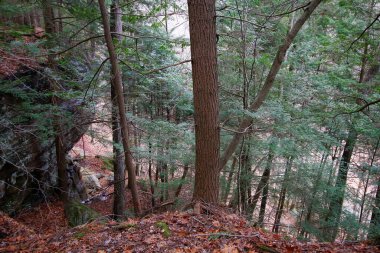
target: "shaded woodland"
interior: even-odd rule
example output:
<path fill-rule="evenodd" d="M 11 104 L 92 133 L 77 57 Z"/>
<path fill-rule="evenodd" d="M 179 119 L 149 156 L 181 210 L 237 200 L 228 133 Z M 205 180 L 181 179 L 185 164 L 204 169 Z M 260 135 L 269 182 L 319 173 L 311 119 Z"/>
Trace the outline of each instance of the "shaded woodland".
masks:
<path fill-rule="evenodd" d="M 200 0 L 177 1 L 167 0 L 126 1 L 54 0 L 27 1 L 2 0 L 0 7 L 0 207 L 4 229 L 0 230 L 0 238 L 11 237 L 12 217 L 27 227 L 30 221 L 24 220 L 25 214 L 49 203 L 61 210 L 65 226 L 77 227 L 74 234 L 92 232 L 102 238 L 101 225 L 92 223 L 85 232 L 82 226 L 92 221 L 105 222 L 110 234 L 119 229 L 125 237 L 148 228 L 143 219 L 157 229 L 145 244 L 156 244 L 165 237 L 168 241 L 160 249 L 169 251 L 191 243 L 184 236 L 207 237 L 194 242 L 194 252 L 217 249 L 223 252 L 250 252 L 297 252 L 303 250 L 338 250 L 334 244 L 301 244 L 305 242 L 354 242 L 351 251 L 375 252 L 378 248 L 366 248 L 362 241 L 380 244 L 380 4 L 377 0 L 288 1 Z M 118 242 L 110 242 L 112 250 L 156 251 L 138 243 L 148 239 L 135 236 L 125 248 Z M 54 236 L 40 240 L 51 250 L 75 249 L 70 233 L 64 235 L 68 243 L 52 243 Z M 191 225 L 197 233 L 180 229 Z M 286 238 L 298 241 L 292 247 Z M 277 243 L 265 244 L 269 240 Z"/>

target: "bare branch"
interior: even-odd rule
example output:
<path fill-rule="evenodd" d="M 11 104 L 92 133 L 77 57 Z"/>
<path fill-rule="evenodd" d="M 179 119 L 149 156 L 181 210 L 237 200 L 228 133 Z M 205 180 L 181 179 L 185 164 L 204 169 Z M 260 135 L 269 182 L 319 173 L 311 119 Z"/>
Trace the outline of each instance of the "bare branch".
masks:
<path fill-rule="evenodd" d="M 356 42 L 364 35 L 367 31 L 368 30 L 373 26 L 375 22 L 379 20 L 380 14 L 380 13 L 378 14 L 377 14 L 376 18 L 367 26 L 359 36 L 359 37 L 354 40 L 350 45 L 347 51 L 349 51 Z"/>

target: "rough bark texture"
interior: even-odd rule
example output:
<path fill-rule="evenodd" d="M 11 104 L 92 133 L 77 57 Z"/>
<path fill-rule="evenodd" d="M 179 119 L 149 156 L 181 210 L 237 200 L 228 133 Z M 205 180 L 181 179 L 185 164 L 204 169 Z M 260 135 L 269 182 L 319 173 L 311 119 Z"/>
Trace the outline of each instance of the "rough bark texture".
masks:
<path fill-rule="evenodd" d="M 113 80 L 112 84 L 114 87 L 116 94 L 118 106 L 120 121 L 122 140 L 124 151 L 126 166 L 131 185 L 130 186 L 131 191 L 133 200 L 134 210 L 137 215 L 141 214 L 141 207 L 138 192 L 136 179 L 135 172 L 132 157 L 129 146 L 128 141 L 128 125 L 126 115 L 121 74 L 116 54 L 111 35 L 108 15 L 104 0 L 99 0 L 99 4 L 101 12 L 105 38 L 110 57 L 111 69 Z"/>
<path fill-rule="evenodd" d="M 215 1 L 211 0 L 189 0 L 188 3 L 192 66 L 193 88 L 195 116 L 194 114 L 195 126 L 196 152 L 195 171 L 195 185 L 193 197 L 194 200 L 202 200 L 211 203 L 217 203 L 219 192 L 219 150 L 220 146 L 219 125 L 219 104 L 217 74 L 217 53 L 216 46 Z"/>
<path fill-rule="evenodd" d="M 299 18 L 294 25 L 284 40 L 284 42 L 279 48 L 270 70 L 263 86 L 254 102 L 250 105 L 249 110 L 256 112 L 260 108 L 267 96 L 274 83 L 276 76 L 280 69 L 285 57 L 287 51 L 297 34 L 300 30 L 306 21 L 310 16 L 316 8 L 323 0 L 313 0 L 304 10 L 304 12 Z M 224 167 L 236 149 L 240 142 L 244 134 L 247 130 L 253 123 L 250 118 L 244 118 L 241 123 L 238 130 L 233 137 L 233 138 L 225 150 L 222 157 L 220 159 L 220 171 Z"/>

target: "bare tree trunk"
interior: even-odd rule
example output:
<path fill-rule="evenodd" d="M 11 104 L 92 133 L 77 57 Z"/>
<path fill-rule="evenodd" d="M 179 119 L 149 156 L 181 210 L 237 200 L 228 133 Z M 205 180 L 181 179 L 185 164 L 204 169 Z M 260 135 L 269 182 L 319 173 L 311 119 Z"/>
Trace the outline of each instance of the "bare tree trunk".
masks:
<path fill-rule="evenodd" d="M 359 221 L 358 219 L 359 225 L 362 221 L 363 214 L 365 202 L 366 201 L 367 193 L 369 182 L 371 172 L 369 169 L 367 173 L 366 183 L 365 181 L 363 196 L 361 201 L 360 208 Z M 373 165 L 376 155 L 377 151 L 379 147 L 380 142 L 380 138 L 379 138 L 376 144 L 371 160 L 370 165 L 371 170 Z"/>
<path fill-rule="evenodd" d="M 113 212 L 115 218 L 123 218 L 125 214 L 125 206 L 126 202 L 125 189 L 125 177 L 124 158 L 119 146 L 118 146 L 121 142 L 121 134 L 119 121 L 118 114 L 118 109 L 117 98 L 114 86 L 113 84 L 111 87 L 112 115 L 112 137 L 114 145 L 113 146 L 113 157 L 114 179 L 114 189 Z M 122 17 L 120 5 L 118 0 L 113 0 L 111 7 L 111 28 L 110 26 L 111 32 L 122 33 Z M 120 41 L 121 37 L 115 34 L 111 35 L 115 39 Z M 113 82 L 112 78 L 110 82 Z"/>
<path fill-rule="evenodd" d="M 66 156 L 64 144 L 64 134 L 62 130 L 62 125 L 59 115 L 54 116 L 55 132 L 56 136 L 55 137 L 56 159 L 58 171 L 58 177 L 60 193 L 62 201 L 66 204 L 69 200 L 68 189 L 68 177 L 66 169 L 67 167 Z M 54 16 L 52 16 L 52 5 L 51 0 L 43 0 L 42 3 L 43 15 L 45 26 L 45 30 L 47 34 L 51 36 L 55 33 L 53 20 Z M 48 55 L 48 63 L 49 67 L 53 69 L 56 68 L 56 63 L 53 55 Z M 54 94 L 52 97 L 52 104 L 59 107 L 59 101 L 58 97 Z M 59 92 L 59 87 L 52 81 L 52 90 L 56 93 Z M 52 44 L 50 40 L 48 44 L 47 42 L 47 47 L 50 48 Z"/>
<path fill-rule="evenodd" d="M 268 157 L 268 160 L 266 166 L 262 179 L 263 190 L 262 191 L 262 195 L 258 220 L 257 225 L 261 227 L 263 227 L 263 223 L 265 214 L 266 206 L 268 197 L 269 189 L 269 182 L 273 159 L 274 158 L 273 149 L 271 145 L 270 150 Z"/>
<path fill-rule="evenodd" d="M 287 187 L 289 183 L 289 173 L 290 173 L 293 161 L 293 158 L 291 157 L 290 156 L 287 160 L 284 177 L 281 188 L 280 195 L 276 211 L 274 223 L 272 230 L 272 232 L 278 233 L 280 225 L 282 215 L 284 207 L 285 198 L 286 198 Z"/>
<path fill-rule="evenodd" d="M 149 156 L 148 173 L 150 186 L 151 196 L 151 201 L 152 207 L 155 207 L 155 198 L 154 193 L 155 195 L 155 190 L 153 181 L 152 168 L 153 163 L 152 156 L 152 145 L 150 141 L 148 145 L 149 147 Z"/>
<path fill-rule="evenodd" d="M 175 198 L 178 198 L 179 196 L 183 185 L 189 170 L 189 165 L 187 164 L 184 165 L 184 170 L 182 175 L 180 183 L 175 193 Z"/>
<path fill-rule="evenodd" d="M 110 28 L 109 20 L 107 10 L 105 5 L 104 0 L 98 0 L 101 12 L 104 30 L 104 34 L 107 47 L 109 52 L 111 65 L 111 69 L 113 80 L 112 84 L 115 90 L 118 105 L 120 122 L 121 128 L 122 140 L 124 151 L 125 160 L 126 166 L 130 180 L 131 185 L 130 185 L 135 213 L 140 216 L 141 212 L 141 208 L 136 179 L 134 167 L 132 157 L 129 146 L 128 141 L 128 122 L 126 116 L 125 105 L 123 93 L 122 79 L 117 57 L 113 43 Z"/>
<path fill-rule="evenodd" d="M 275 58 L 273 62 L 264 84 L 262 88 L 258 94 L 256 100 L 250 105 L 249 109 L 254 112 L 255 112 L 260 108 L 267 96 L 273 84 L 283 62 L 287 51 L 297 34 L 300 30 L 306 21 L 310 16 L 316 8 L 323 0 L 313 0 L 304 10 L 303 14 L 300 16 L 284 40 L 284 43 L 280 46 L 278 50 Z M 244 118 L 240 124 L 238 129 L 220 159 L 219 165 L 221 171 L 235 151 L 241 140 L 244 134 L 252 124 L 252 119 L 248 118 Z"/>
<path fill-rule="evenodd" d="M 368 234 L 368 238 L 376 241 L 378 245 L 380 242 L 380 175 L 378 175 L 377 187 L 375 199 L 372 211 L 370 226 L 370 229 Z"/>
<path fill-rule="evenodd" d="M 268 157 L 266 166 L 262 175 L 259 183 L 256 189 L 255 193 L 249 206 L 249 218 L 252 215 L 256 207 L 258 200 L 260 196 L 263 192 L 264 187 L 265 187 L 269 180 L 272 163 L 274 156 L 274 151 L 272 145 L 271 145 L 269 149 Z"/>
<path fill-rule="evenodd" d="M 355 129 L 351 128 L 349 131 L 344 148 L 344 150 L 340 162 L 338 174 L 337 179 L 335 186 L 335 191 L 330 201 L 329 210 L 325 220 L 332 224 L 330 224 L 330 228 L 326 230 L 326 239 L 329 241 L 334 241 L 337 235 L 340 221 L 345 191 L 349 166 L 355 145 L 357 137 L 357 133 Z"/>
<path fill-rule="evenodd" d="M 219 101 L 217 75 L 216 25 L 216 20 L 215 1 L 211 0 L 188 0 L 189 20 L 191 50 L 194 104 L 195 137 L 196 149 L 195 174 L 195 184 L 193 198 L 195 200 L 202 200 L 211 203 L 217 203 L 219 194 L 219 158 L 220 138 L 219 134 L 220 130 L 219 125 Z"/>
<path fill-rule="evenodd" d="M 233 176 L 235 170 L 236 164 L 238 159 L 235 157 L 234 156 L 230 170 L 228 174 L 227 180 L 227 184 L 225 188 L 225 190 L 223 194 L 221 202 L 227 204 L 228 197 L 229 195 L 232 182 Z"/>

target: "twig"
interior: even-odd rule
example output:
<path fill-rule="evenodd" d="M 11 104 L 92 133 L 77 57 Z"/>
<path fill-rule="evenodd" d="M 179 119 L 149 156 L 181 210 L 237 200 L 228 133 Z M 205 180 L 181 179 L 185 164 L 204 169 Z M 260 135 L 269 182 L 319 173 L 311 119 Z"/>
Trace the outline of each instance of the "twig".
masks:
<path fill-rule="evenodd" d="M 375 22 L 379 20 L 380 14 L 380 13 L 378 14 L 377 14 L 376 18 L 367 26 L 359 36 L 359 37 L 354 40 L 350 45 L 347 51 L 349 51 L 356 42 L 366 33 L 368 29 L 370 29 Z"/>
<path fill-rule="evenodd" d="M 229 16 L 218 15 L 215 17 L 220 18 L 224 18 L 233 20 L 243 22 L 250 24 L 259 28 L 268 28 L 263 26 L 262 26 L 251 21 L 242 19 Z"/>
<path fill-rule="evenodd" d="M 220 233 L 208 233 L 204 234 L 194 234 L 190 236 L 219 236 L 234 237 L 238 237 L 247 238 L 258 237 L 261 235 L 258 233 L 251 235 L 240 235 L 236 234 Z"/>

